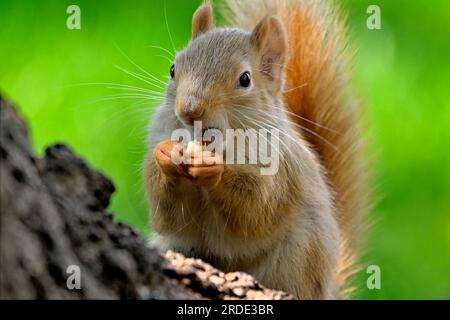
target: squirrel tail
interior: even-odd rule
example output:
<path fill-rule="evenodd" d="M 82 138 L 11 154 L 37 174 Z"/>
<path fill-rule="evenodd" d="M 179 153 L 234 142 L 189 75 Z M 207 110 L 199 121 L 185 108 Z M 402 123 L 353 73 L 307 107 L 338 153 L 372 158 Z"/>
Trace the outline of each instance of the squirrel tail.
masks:
<path fill-rule="evenodd" d="M 289 60 L 286 67 L 286 86 L 284 96 L 284 102 L 289 111 L 293 113 L 291 120 L 304 128 L 301 133 L 316 152 L 326 172 L 327 181 L 333 193 L 337 219 L 343 238 L 337 279 L 339 288 L 338 296 L 346 297 L 351 289 L 348 279 L 356 270 L 355 260 L 365 229 L 365 214 L 368 210 L 369 193 L 367 189 L 368 174 L 363 155 L 363 142 L 357 101 L 351 96 L 349 60 L 347 48 L 345 19 L 340 15 L 338 7 L 333 3 L 323 0 L 227 0 L 223 12 L 226 20 L 231 26 L 250 31 L 267 14 L 277 16 L 284 24 L 289 40 Z"/>

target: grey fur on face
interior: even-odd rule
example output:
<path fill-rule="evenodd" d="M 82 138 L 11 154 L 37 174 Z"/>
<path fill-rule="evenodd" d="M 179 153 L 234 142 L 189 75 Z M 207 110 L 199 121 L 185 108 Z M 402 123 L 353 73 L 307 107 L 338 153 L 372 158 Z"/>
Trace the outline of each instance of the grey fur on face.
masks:
<path fill-rule="evenodd" d="M 175 81 L 181 81 L 188 79 L 196 84 L 197 91 L 213 89 L 212 86 L 216 85 L 231 84 L 233 87 L 233 81 L 237 81 L 240 75 L 244 71 L 246 61 L 250 64 L 249 57 L 250 49 L 249 34 L 238 29 L 216 28 L 202 34 L 190 42 L 187 48 L 177 55 L 175 63 Z"/>

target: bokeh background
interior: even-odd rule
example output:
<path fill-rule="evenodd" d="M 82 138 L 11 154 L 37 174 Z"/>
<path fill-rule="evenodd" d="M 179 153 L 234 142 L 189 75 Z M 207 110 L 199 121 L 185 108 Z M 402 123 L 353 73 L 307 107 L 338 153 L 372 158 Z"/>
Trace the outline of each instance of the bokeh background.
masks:
<path fill-rule="evenodd" d="M 191 16 L 200 0 L 59 1 L 0 0 L 0 91 L 18 106 L 30 125 L 35 150 L 41 155 L 47 144 L 61 141 L 67 143 L 92 164 L 114 180 L 118 190 L 113 199 L 112 206 L 118 220 L 126 221 L 147 235 L 151 232 L 148 215 L 149 210 L 141 178 L 141 166 L 146 150 L 147 125 L 157 101 L 144 101 L 145 92 L 124 90 L 123 84 L 161 92 L 161 83 L 151 77 L 138 79 L 124 70 L 145 75 L 144 70 L 163 82 L 167 80 L 173 51 L 183 48 L 190 38 Z M 425 1 L 421 0 L 344 0 L 342 6 L 348 14 L 351 44 L 356 49 L 354 86 L 367 107 L 366 120 L 371 146 L 378 200 L 372 213 L 374 224 L 361 265 L 376 264 L 381 268 L 382 290 L 367 290 L 365 284 L 367 274 L 361 270 L 356 284 L 360 287 L 355 296 L 360 299 L 450 299 L 450 78 L 450 3 L 446 0 Z M 366 26 L 367 8 L 372 3 L 381 7 L 382 30 L 368 30 Z M 81 30 L 67 30 L 66 25 L 66 9 L 72 3 L 81 7 Z"/>

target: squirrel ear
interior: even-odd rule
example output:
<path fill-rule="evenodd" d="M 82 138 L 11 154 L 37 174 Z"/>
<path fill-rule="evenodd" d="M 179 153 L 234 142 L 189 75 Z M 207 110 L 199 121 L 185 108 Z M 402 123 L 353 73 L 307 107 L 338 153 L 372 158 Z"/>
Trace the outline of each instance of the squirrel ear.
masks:
<path fill-rule="evenodd" d="M 278 18 L 274 17 L 265 16 L 256 26 L 253 31 L 250 38 L 251 44 L 257 49 L 257 55 L 261 65 L 260 68 L 263 74 L 271 80 L 279 79 L 287 57 L 287 37 L 283 26 Z"/>
<path fill-rule="evenodd" d="M 196 38 L 199 35 L 207 31 L 212 28 L 214 24 L 213 19 L 213 14 L 212 7 L 210 1 L 207 1 L 197 9 L 193 16 L 192 21 L 192 39 Z"/>

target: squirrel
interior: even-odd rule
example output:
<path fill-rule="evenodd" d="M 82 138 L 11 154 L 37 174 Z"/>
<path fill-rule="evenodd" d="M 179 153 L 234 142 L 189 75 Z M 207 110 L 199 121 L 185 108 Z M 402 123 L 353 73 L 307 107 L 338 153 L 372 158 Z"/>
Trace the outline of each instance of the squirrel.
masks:
<path fill-rule="evenodd" d="M 367 168 L 362 157 L 363 145 L 358 104 L 351 91 L 345 24 L 338 9 L 330 2 L 318 0 L 271 1 L 267 0 L 227 0 L 223 15 L 229 27 L 215 27 L 211 2 L 204 1 L 192 16 L 192 39 L 185 49 L 177 53 L 170 74 L 165 99 L 153 116 L 149 130 L 148 153 L 144 163 L 144 176 L 149 198 L 152 204 L 152 243 L 163 251 L 171 249 L 206 261 L 224 271 L 244 271 L 254 276 L 262 285 L 290 293 L 300 299 L 328 299 L 345 298 L 350 276 L 354 272 L 359 243 L 359 224 L 368 207 L 367 182 Z M 223 132 L 227 129 L 248 128 L 275 128 L 279 130 L 279 169 L 274 175 L 261 175 L 258 164 L 228 164 L 214 154 L 201 148 L 198 153 L 211 161 L 206 165 L 176 163 L 171 157 L 179 143 L 171 138 L 172 132 L 179 128 L 192 129 L 193 123 L 199 120 L 208 127 L 213 127 Z"/>

